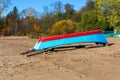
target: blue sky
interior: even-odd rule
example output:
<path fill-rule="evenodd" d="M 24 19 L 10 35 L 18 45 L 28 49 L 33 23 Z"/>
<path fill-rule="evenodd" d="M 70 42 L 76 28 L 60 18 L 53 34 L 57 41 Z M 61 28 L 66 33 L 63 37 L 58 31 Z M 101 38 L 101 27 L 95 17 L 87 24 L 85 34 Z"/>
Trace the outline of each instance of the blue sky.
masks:
<path fill-rule="evenodd" d="M 37 12 L 43 12 L 43 8 L 44 6 L 48 6 L 52 3 L 54 3 L 56 1 L 60 1 L 64 4 L 69 3 L 74 5 L 74 9 L 77 10 L 78 10 L 84 6 L 85 6 L 85 5 L 87 1 L 88 0 L 11 0 L 11 5 L 6 9 L 5 13 L 10 12 L 8 11 L 12 11 L 12 10 L 15 5 L 18 9 L 20 13 L 23 9 L 26 9 L 30 7 L 34 8 Z"/>

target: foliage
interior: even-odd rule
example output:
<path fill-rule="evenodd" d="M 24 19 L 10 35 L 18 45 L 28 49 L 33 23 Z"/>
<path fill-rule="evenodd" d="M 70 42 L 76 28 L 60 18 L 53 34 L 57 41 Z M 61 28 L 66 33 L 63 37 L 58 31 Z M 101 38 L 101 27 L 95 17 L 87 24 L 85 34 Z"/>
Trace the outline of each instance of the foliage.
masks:
<path fill-rule="evenodd" d="M 63 19 L 63 14 L 60 12 L 58 12 L 54 15 L 55 21 L 59 21 Z"/>
<path fill-rule="evenodd" d="M 41 26 L 42 28 L 42 32 L 47 35 L 49 34 L 48 29 L 52 27 L 55 21 L 55 18 L 54 18 L 49 15 L 45 16 L 42 20 Z"/>
<path fill-rule="evenodd" d="M 97 23 L 97 15 L 92 15 L 95 14 L 94 11 L 90 11 L 85 13 L 84 13 L 81 18 L 81 20 L 78 24 L 79 31 L 83 31 L 96 29 L 100 27 L 98 25 L 97 28 L 95 24 Z"/>
<path fill-rule="evenodd" d="M 81 9 L 78 11 L 77 12 L 74 8 L 74 5 L 68 3 L 66 4 L 62 4 L 62 2 L 58 1 L 52 3 L 48 6 L 43 7 L 44 11 L 43 13 L 39 13 L 39 15 L 33 7 L 22 10 L 24 11 L 19 12 L 17 8 L 18 7 L 13 7 L 13 10 L 9 12 L 6 16 L 2 17 L 0 17 L 0 35 L 11 36 L 9 35 L 22 36 L 26 36 L 26 35 L 31 38 L 37 38 L 40 36 L 45 35 L 43 36 L 50 35 L 57 35 L 61 34 L 72 33 L 78 31 L 83 31 L 97 29 L 105 30 L 109 30 L 113 28 L 119 33 L 120 33 L 120 0 L 87 0 L 87 2 L 85 6 Z M 8 7 L 10 0 L 4 0 L 0 0 L 0 16 L 7 7 Z M 1 4 L 5 6 L 3 6 L 1 8 Z M 36 16 L 38 15 L 42 16 L 40 17 Z M 3 3 L 1 3 L 1 1 L 3 1 Z M 5 2 L 7 3 L 4 4 L 4 1 Z"/>
<path fill-rule="evenodd" d="M 62 20 L 58 22 L 55 23 L 51 29 L 50 32 L 51 35 L 57 35 L 62 34 L 71 33 L 75 32 L 76 28 L 76 23 L 68 19 L 69 20 Z"/>
<path fill-rule="evenodd" d="M 6 18 L 6 23 L 7 31 L 6 35 L 16 35 L 18 30 L 19 16 L 18 11 L 16 7 L 15 7 L 12 9 L 14 10 L 9 13 L 8 14 Z"/>
<path fill-rule="evenodd" d="M 94 10 L 90 10 L 92 11 L 89 11 L 85 13 L 81 16 L 81 20 L 78 24 L 78 30 L 81 31 L 92 30 L 97 29 L 106 30 L 109 25 L 109 24 L 106 20 L 102 20 L 100 21 L 99 22 L 98 17 L 95 11 Z"/>
<path fill-rule="evenodd" d="M 119 18 L 120 14 L 120 0 L 97 0 L 95 5 L 96 11 L 98 15 L 98 19 L 101 20 L 107 20 L 105 21 L 109 22 L 110 26 L 115 26 L 113 27 L 117 26 L 117 25 L 120 21 L 120 16 Z"/>
<path fill-rule="evenodd" d="M 5 33 L 5 26 L 4 28 L 5 25 L 3 19 L 0 18 L 0 35 L 6 34 Z"/>

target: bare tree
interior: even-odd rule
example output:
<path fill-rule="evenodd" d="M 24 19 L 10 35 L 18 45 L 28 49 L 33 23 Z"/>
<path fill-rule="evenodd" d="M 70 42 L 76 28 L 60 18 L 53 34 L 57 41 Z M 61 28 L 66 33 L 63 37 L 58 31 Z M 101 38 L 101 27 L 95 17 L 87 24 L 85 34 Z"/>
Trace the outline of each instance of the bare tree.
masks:
<path fill-rule="evenodd" d="M 1 15 L 6 8 L 7 8 L 11 1 L 12 0 L 0 0 L 0 17 L 1 19 Z"/>
<path fill-rule="evenodd" d="M 31 8 L 24 9 L 21 14 L 24 18 L 30 16 L 34 16 L 35 18 L 36 14 L 36 10 L 35 9 L 30 7 Z"/>
<path fill-rule="evenodd" d="M 56 2 L 55 1 L 53 5 L 55 13 L 58 12 L 63 12 L 64 10 L 64 5 L 61 3 L 63 2 L 57 1 Z"/>

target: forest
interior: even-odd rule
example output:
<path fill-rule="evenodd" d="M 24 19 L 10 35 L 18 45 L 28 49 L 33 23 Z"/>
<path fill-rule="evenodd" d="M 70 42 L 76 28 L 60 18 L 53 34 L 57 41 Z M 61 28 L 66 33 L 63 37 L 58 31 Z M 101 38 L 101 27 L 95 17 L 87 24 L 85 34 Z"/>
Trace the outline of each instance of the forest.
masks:
<path fill-rule="evenodd" d="M 73 7 L 78 5 L 73 5 L 68 3 L 66 4 L 61 3 L 63 2 L 57 1 L 55 2 L 51 5 L 47 5 L 43 7 L 44 12 L 42 14 L 38 13 L 37 12 L 34 8 L 31 7 L 23 10 L 20 13 L 16 6 L 14 6 L 12 10 L 5 16 L 2 16 L 3 13 L 4 15 L 4 10 L 9 7 L 10 1 L 11 0 L 0 0 L 0 36 L 27 36 L 31 38 L 37 38 L 40 36 L 44 36 L 55 35 L 71 33 L 85 31 L 91 30 L 100 29 L 103 31 L 110 31 L 114 30 L 117 32 L 115 33 L 120 33 L 120 0 L 87 0 L 87 2 L 85 6 L 81 9 L 77 11 Z"/>

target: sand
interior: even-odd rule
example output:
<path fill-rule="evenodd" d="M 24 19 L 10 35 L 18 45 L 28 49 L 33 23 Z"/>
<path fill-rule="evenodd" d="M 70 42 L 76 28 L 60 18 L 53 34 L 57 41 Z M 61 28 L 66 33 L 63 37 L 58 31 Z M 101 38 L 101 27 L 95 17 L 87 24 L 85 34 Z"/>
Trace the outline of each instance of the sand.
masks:
<path fill-rule="evenodd" d="M 19 54 L 21 53 L 28 50 L 32 48 L 37 40 L 38 39 L 30 39 L 26 37 L 15 37 L 11 36 L 13 37 L 0 37 L 0 80 L 120 80 L 120 38 L 111 38 L 107 39 L 109 43 L 113 43 L 112 44 L 111 46 L 99 47 L 93 47 L 83 48 L 85 47 L 73 49 L 67 50 L 69 49 L 63 50 L 59 50 L 56 52 L 53 51 L 51 52 L 41 54 L 32 56 L 30 57 L 26 57 Z M 84 45 L 96 45 L 93 43 L 87 43 Z M 83 43 L 81 43 L 77 45 L 83 45 Z"/>

